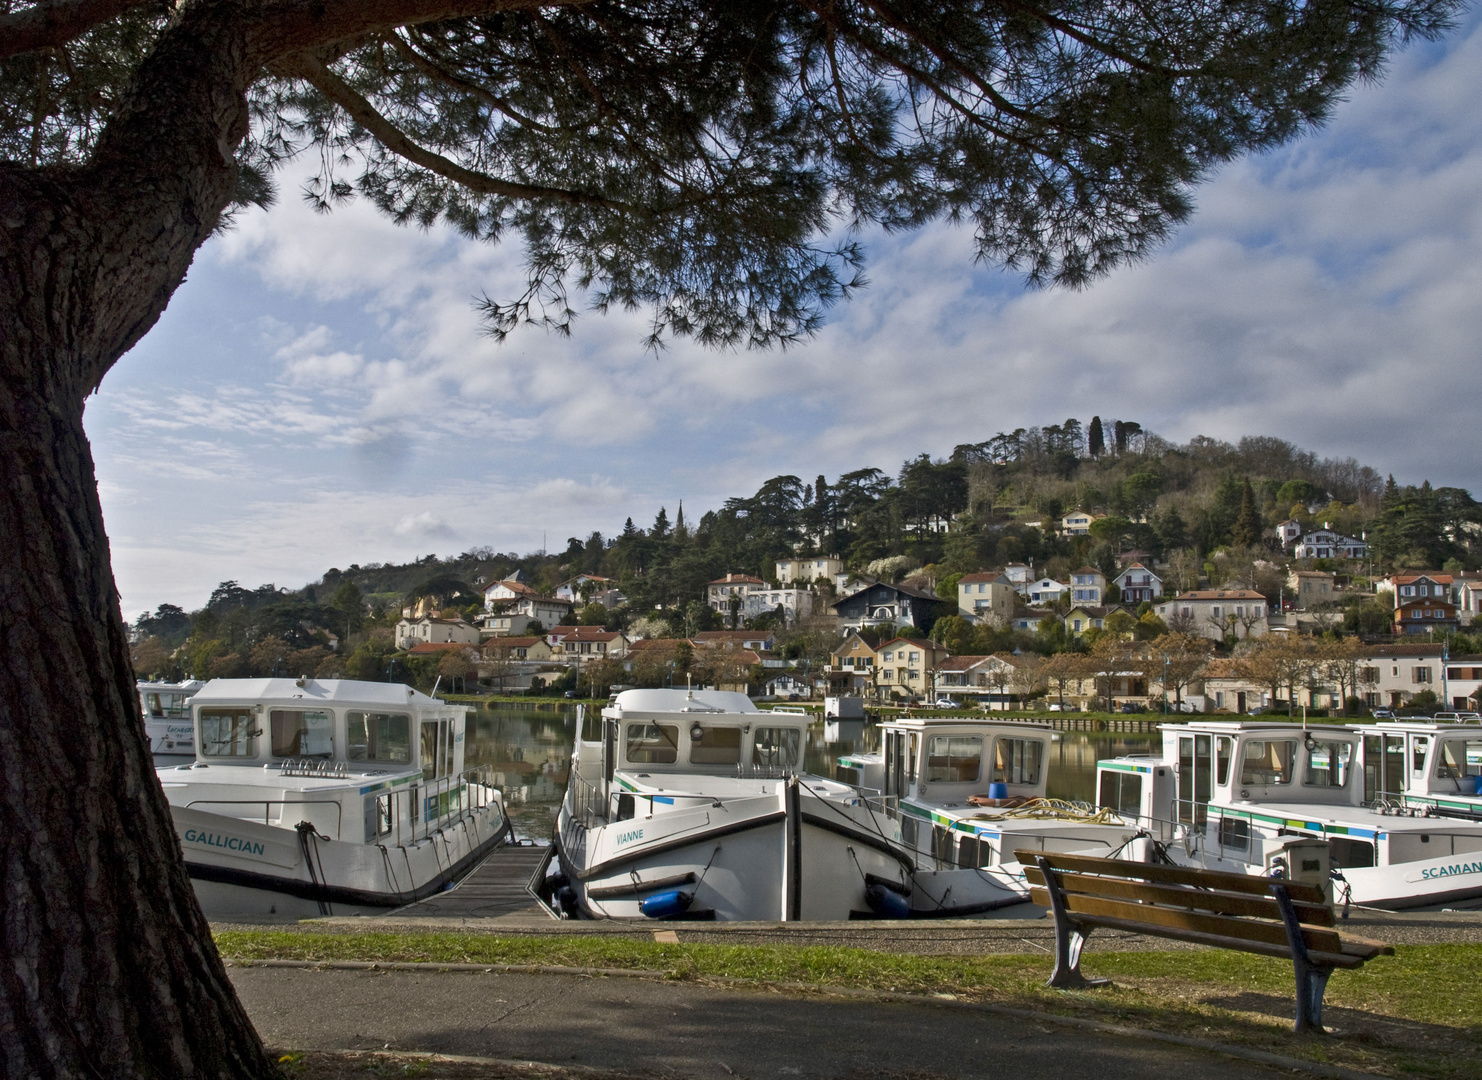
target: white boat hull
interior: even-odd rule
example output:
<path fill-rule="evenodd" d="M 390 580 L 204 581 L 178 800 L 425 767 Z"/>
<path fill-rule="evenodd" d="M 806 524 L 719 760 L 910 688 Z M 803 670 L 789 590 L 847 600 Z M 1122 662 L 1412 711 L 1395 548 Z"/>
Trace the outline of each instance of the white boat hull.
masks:
<path fill-rule="evenodd" d="M 678 890 L 692 897 L 684 911 L 661 917 L 731 921 L 840 920 L 871 915 L 865 892 L 873 878 L 906 885 L 915 864 L 909 854 L 889 838 L 866 808 L 832 803 L 803 792 L 790 811 L 785 784 L 772 795 L 730 800 L 699 808 L 584 827 L 573 817 L 569 800 L 562 806 L 554 841 L 573 914 L 593 918 L 646 918 L 639 904 L 659 893 Z"/>
<path fill-rule="evenodd" d="M 299 834 L 296 830 L 183 807 L 171 807 L 174 825 L 199 902 L 208 918 L 242 914 L 312 915 L 381 912 L 428 897 L 461 879 L 496 846 L 507 841 L 511 826 L 497 803 L 490 803 L 412 845 L 355 843 Z"/>

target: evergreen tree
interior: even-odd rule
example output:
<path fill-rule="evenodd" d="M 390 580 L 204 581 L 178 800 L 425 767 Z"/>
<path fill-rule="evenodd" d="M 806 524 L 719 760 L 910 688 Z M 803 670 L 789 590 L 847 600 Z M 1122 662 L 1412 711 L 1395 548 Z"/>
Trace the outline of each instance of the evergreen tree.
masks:
<path fill-rule="evenodd" d="M 1256 507 L 1253 490 L 1248 478 L 1243 483 L 1238 513 L 1231 531 L 1232 542 L 1243 547 L 1256 547 L 1260 542 L 1263 529 L 1261 516 Z"/>
<path fill-rule="evenodd" d="M 1088 428 L 1087 439 L 1088 456 L 1094 459 L 1098 459 L 1105 453 L 1105 444 L 1101 420 L 1099 416 L 1093 416 Z"/>

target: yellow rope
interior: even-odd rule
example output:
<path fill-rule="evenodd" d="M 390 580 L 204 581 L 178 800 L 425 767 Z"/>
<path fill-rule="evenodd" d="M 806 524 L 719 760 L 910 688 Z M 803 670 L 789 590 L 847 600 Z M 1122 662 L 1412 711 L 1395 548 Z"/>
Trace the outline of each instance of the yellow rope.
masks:
<path fill-rule="evenodd" d="M 1012 808 L 1005 808 L 994 813 L 977 813 L 971 820 L 997 821 L 1006 819 L 1063 820 L 1089 824 L 1114 825 L 1127 824 L 1124 820 L 1112 810 L 1105 808 L 1091 812 L 1065 800 L 1045 798 L 1035 798 L 1020 806 Z"/>

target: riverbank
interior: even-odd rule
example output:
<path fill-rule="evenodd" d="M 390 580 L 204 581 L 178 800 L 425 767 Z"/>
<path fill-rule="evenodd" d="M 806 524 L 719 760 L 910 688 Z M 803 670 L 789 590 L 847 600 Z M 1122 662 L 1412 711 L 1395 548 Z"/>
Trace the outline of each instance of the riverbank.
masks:
<path fill-rule="evenodd" d="M 656 979 L 703 987 L 808 996 L 864 995 L 871 1000 L 918 999 L 1017 1010 L 1067 1021 L 1085 1021 L 1172 1035 L 1193 1033 L 1203 1040 L 1283 1055 L 1308 1063 L 1389 1075 L 1444 1080 L 1472 1075 L 1482 1043 L 1482 988 L 1474 974 L 1482 955 L 1482 925 L 1473 917 L 1453 917 L 1404 920 L 1405 924 L 1433 925 L 1452 940 L 1447 944 L 1398 944 L 1415 931 L 1389 934 L 1398 951 L 1355 972 L 1337 971 L 1328 986 L 1325 1020 L 1338 1034 L 1316 1040 L 1291 1033 L 1292 977 L 1289 963 L 1242 954 L 1195 948 L 1129 948 L 1120 940 L 1101 953 L 1094 937 L 1083 962 L 1087 973 L 1112 977 L 1111 987 L 1064 994 L 1043 987 L 1051 966 L 1040 925 L 996 929 L 998 934 L 1021 937 L 1020 951 L 948 955 L 924 953 L 919 930 L 894 934 L 877 927 L 855 945 L 690 942 L 678 938 L 716 930 L 676 924 L 657 931 L 652 923 L 618 932 L 539 934 L 532 925 L 514 933 L 425 930 L 355 932 L 340 919 L 334 927 L 307 924 L 279 930 L 220 929 L 216 937 L 223 956 L 240 965 L 377 965 L 380 970 L 439 971 L 497 971 Z M 931 929 L 945 938 L 961 938 L 963 923 Z M 912 951 L 893 951 L 895 937 L 913 938 Z M 1384 937 L 1378 928 L 1365 925 L 1354 932 Z"/>

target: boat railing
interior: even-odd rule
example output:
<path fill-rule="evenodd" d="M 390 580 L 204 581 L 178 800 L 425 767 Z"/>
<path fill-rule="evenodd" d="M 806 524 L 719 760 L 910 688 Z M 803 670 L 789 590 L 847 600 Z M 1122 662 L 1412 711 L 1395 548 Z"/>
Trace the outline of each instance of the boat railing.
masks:
<path fill-rule="evenodd" d="M 203 799 L 191 801 L 185 804 L 185 809 L 201 809 L 245 820 L 254 821 L 258 819 L 255 812 L 249 815 L 233 810 L 215 810 L 210 808 L 219 807 L 243 808 L 247 807 L 262 808 L 262 822 L 267 825 L 284 825 L 290 808 L 329 806 L 335 809 L 334 839 L 341 838 L 343 807 L 337 799 L 284 799 L 272 800 L 234 799 Z M 274 807 L 278 808 L 278 820 L 274 822 L 272 812 Z M 321 828 L 322 822 L 309 820 L 316 829 Z M 310 813 L 310 819 L 318 815 Z"/>
<path fill-rule="evenodd" d="M 885 795 L 877 789 L 859 787 L 855 789 L 860 795 L 861 803 L 873 812 L 893 819 L 899 817 L 899 795 Z"/>
<path fill-rule="evenodd" d="M 346 760 L 332 761 L 328 758 L 307 757 L 288 759 L 281 764 L 281 775 L 297 777 L 317 777 L 339 779 L 347 779 L 349 775 L 349 765 Z"/>
<path fill-rule="evenodd" d="M 737 764 L 735 776 L 739 779 L 766 779 L 789 780 L 799 775 L 797 768 L 792 766 L 761 764 Z"/>
<path fill-rule="evenodd" d="M 399 845 L 414 844 L 474 813 L 495 805 L 503 809 L 502 795 L 493 783 L 491 767 L 482 765 L 457 774 L 421 781 L 376 795 L 374 818 L 374 839 Z"/>
<path fill-rule="evenodd" d="M 591 828 L 606 822 L 607 816 L 607 808 L 599 790 L 576 770 L 571 771 L 568 782 L 568 794 L 574 819 L 585 828 Z"/>

